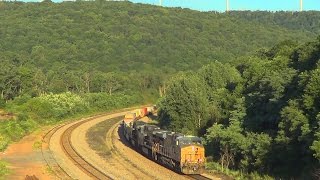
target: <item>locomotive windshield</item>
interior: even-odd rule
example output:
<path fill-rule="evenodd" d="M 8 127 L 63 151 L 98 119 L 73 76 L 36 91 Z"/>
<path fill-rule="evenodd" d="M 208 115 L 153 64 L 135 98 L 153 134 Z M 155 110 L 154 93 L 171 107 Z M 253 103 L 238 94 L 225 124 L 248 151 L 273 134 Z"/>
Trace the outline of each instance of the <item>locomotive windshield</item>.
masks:
<path fill-rule="evenodd" d="M 198 137 L 192 136 L 188 136 L 184 137 L 180 137 L 176 139 L 179 141 L 179 145 L 192 144 L 202 144 L 201 141 L 202 140 Z"/>

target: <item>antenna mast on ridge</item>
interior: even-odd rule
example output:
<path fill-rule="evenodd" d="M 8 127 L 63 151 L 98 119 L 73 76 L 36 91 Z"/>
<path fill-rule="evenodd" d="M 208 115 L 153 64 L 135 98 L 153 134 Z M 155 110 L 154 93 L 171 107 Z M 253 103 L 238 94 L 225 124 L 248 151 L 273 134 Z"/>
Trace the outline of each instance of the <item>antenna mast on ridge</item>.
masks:
<path fill-rule="evenodd" d="M 226 0 L 226 12 L 229 12 L 230 11 L 229 0 Z"/>
<path fill-rule="evenodd" d="M 303 0 L 300 0 L 300 12 L 303 11 Z"/>

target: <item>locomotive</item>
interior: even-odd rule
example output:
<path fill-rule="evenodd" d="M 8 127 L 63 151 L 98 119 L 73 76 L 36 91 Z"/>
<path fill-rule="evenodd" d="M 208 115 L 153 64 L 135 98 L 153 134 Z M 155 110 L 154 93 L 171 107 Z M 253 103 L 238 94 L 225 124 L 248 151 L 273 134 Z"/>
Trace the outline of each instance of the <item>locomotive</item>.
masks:
<path fill-rule="evenodd" d="M 195 136 L 187 136 L 180 133 L 173 132 L 162 129 L 158 126 L 141 121 L 138 116 L 134 113 L 126 114 L 122 124 L 123 128 L 123 133 L 127 141 L 134 147 L 143 154 L 153 160 L 161 164 L 178 172 L 185 174 L 199 174 L 203 173 L 205 166 L 205 151 L 200 138 Z"/>

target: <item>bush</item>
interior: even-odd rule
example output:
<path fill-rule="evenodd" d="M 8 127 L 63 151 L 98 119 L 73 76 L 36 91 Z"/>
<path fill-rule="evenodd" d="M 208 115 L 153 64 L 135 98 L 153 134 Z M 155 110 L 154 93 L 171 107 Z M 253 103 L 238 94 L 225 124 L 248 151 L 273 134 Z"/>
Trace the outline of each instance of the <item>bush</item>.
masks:
<path fill-rule="evenodd" d="M 28 133 L 32 132 L 38 125 L 36 122 L 31 119 L 29 119 L 22 121 L 16 120 L 12 120 L 4 121 L 0 123 L 0 151 L 4 150 L 11 141 L 17 141 L 19 140 Z"/>
<path fill-rule="evenodd" d="M 28 112 L 33 114 L 37 116 L 37 119 L 50 119 L 54 118 L 61 119 L 74 114 L 84 112 L 88 110 L 88 103 L 84 102 L 86 101 L 78 95 L 68 92 L 60 94 L 50 94 L 41 96 L 33 99 L 28 102 L 26 106 Z"/>
<path fill-rule="evenodd" d="M 11 140 L 7 137 L 3 135 L 0 135 L 0 151 L 1 151 L 5 150 L 8 145 L 10 141 Z"/>
<path fill-rule="evenodd" d="M 22 138 L 26 133 L 26 132 L 19 123 L 15 120 L 9 120 L 11 121 L 7 121 L 3 130 L 2 129 L 3 133 L 4 134 L 8 136 L 8 137 L 14 141 L 16 141 Z"/>
<path fill-rule="evenodd" d="M 206 168 L 210 171 L 218 173 L 222 173 L 234 178 L 234 179 L 239 180 L 247 179 L 254 180 L 270 180 L 275 179 L 267 175 L 262 175 L 256 172 L 255 172 L 248 174 L 241 172 L 243 171 L 238 170 L 234 170 L 226 168 L 222 169 L 220 164 L 215 162 L 210 162 L 206 164 Z"/>
<path fill-rule="evenodd" d="M 2 161 L 0 161 L 0 178 L 8 174 L 9 174 L 9 169 L 7 167 L 7 163 L 6 163 Z"/>
<path fill-rule="evenodd" d="M 88 94 L 85 94 L 84 97 L 85 101 L 88 102 L 88 103 L 90 107 L 99 111 L 106 110 L 110 110 L 118 108 L 120 108 L 136 104 L 138 101 L 139 103 L 139 98 L 123 94 L 114 94 L 110 95 L 107 93 L 92 93 Z"/>
<path fill-rule="evenodd" d="M 23 95 L 19 97 L 17 97 L 11 102 L 14 104 L 19 106 L 20 105 L 24 104 L 29 101 L 32 97 L 28 95 Z"/>
<path fill-rule="evenodd" d="M 25 96 L 16 99 L 7 104 L 7 108 L 16 113 L 18 118 L 0 122 L 0 151 L 5 149 L 10 142 L 19 140 L 27 134 L 35 130 L 39 125 L 49 123 L 66 118 L 76 114 L 82 114 L 87 113 L 89 109 L 93 112 L 102 111 L 109 111 L 114 109 L 128 107 L 144 100 L 138 95 L 133 96 L 122 94 L 114 94 L 110 95 L 106 93 L 96 93 L 86 94 L 82 96 L 68 92 L 67 93 L 57 94 L 50 94 L 30 99 L 29 97 Z"/>
<path fill-rule="evenodd" d="M 6 104 L 5 100 L 1 98 L 0 99 L 0 108 L 4 108 Z"/>

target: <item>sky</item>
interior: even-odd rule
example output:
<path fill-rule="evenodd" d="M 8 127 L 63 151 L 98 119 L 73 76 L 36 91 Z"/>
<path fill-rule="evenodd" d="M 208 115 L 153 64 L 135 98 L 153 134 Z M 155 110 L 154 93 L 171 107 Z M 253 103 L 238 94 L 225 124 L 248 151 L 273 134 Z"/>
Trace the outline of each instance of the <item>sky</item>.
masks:
<path fill-rule="evenodd" d="M 229 0 L 230 10 L 257 10 L 278 11 L 282 10 L 287 11 L 299 11 L 300 7 L 300 0 Z M 205 11 L 226 11 L 226 0 L 162 0 L 162 6 L 169 7 L 176 7 L 189 8 L 194 10 Z M 303 0 L 303 10 L 315 10 L 320 11 L 320 0 Z M 148 4 L 159 5 L 161 0 L 128 0 L 135 3 L 143 3 Z M 40 1 L 38 0 L 20 0 L 25 2 L 32 1 Z M 60 2 L 64 0 L 51 0 L 55 2 Z"/>

